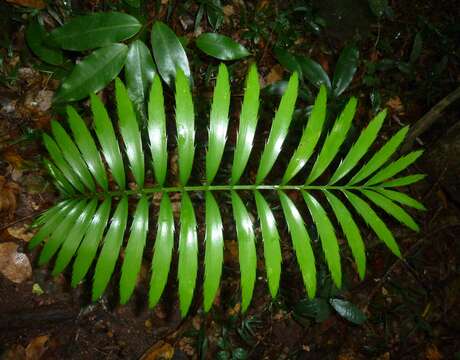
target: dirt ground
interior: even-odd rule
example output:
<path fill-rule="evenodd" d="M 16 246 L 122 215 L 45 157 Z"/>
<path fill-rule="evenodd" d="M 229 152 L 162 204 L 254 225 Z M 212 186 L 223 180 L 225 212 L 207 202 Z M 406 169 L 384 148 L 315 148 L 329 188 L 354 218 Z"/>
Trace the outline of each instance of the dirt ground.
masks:
<path fill-rule="evenodd" d="M 0 90 L 0 268 L 6 269 L 5 259 L 12 254 L 16 260 L 15 266 L 0 273 L 0 356 L 4 359 L 340 359 L 460 359 L 460 192 L 458 175 L 460 171 L 460 100 L 450 105 L 429 129 L 419 136 L 413 147 L 426 149 L 423 157 L 410 169 L 410 173 L 424 173 L 428 176 L 407 191 L 426 205 L 428 211 L 411 213 L 420 225 L 421 231 L 415 234 L 393 220 L 387 219 L 405 257 L 397 259 L 364 227 L 363 234 L 367 246 L 368 266 L 365 280 L 360 283 L 347 249 L 343 256 L 345 287 L 341 290 L 333 289 L 330 280 L 321 281 L 320 294 L 326 299 L 337 295 L 355 304 L 368 318 L 362 325 L 354 325 L 333 312 L 320 321 L 302 312 L 305 295 L 286 226 L 280 226 L 283 256 L 283 270 L 279 296 L 273 300 L 269 297 L 263 264 L 258 265 L 258 278 L 252 304 L 246 314 L 241 314 L 236 238 L 230 205 L 221 207 L 225 231 L 225 262 L 220 292 L 211 313 L 203 314 L 201 295 L 196 296 L 188 317 L 181 319 L 178 306 L 176 272 L 173 266 L 162 302 L 152 310 L 148 309 L 146 298 L 151 257 L 146 256 L 134 297 L 127 305 L 118 305 L 118 275 L 114 276 L 106 295 L 94 304 L 90 298 L 90 277 L 74 290 L 70 285 L 70 272 L 53 278 L 50 267 L 38 267 L 37 260 L 38 250 L 29 252 L 26 246 L 34 231 L 29 228 L 33 218 L 52 205 L 58 196 L 42 164 L 45 151 L 41 143 L 40 131 L 49 129 L 50 120 L 57 115 L 50 101 L 60 82 L 38 67 L 24 41 L 24 8 L 17 5 L 20 1 L 1 4 L 6 36 L 2 37 L 2 64 Z M 292 23 L 285 33 L 262 35 L 259 41 L 244 36 L 249 30 L 261 32 L 297 3 L 265 1 L 256 2 L 224 1 L 226 16 L 221 32 L 239 39 L 254 51 L 261 76 L 267 85 L 288 76 L 288 72 L 279 65 L 273 53 L 274 40 L 291 32 L 302 36 L 293 46 L 298 53 L 307 53 L 331 73 L 342 46 L 359 32 L 360 67 L 347 94 L 360 98 L 358 121 L 370 118 L 372 104 L 368 93 L 378 88 L 383 106 L 389 107 L 389 120 L 384 130 L 384 137 L 396 131 L 403 125 L 415 123 L 439 101 L 458 87 L 460 78 L 459 39 L 460 12 L 456 1 L 404 1 L 389 1 L 394 15 L 379 20 L 369 15 L 359 24 L 342 13 L 337 1 L 326 1 L 312 8 L 329 24 L 318 34 L 311 32 L 301 20 L 287 17 Z M 193 30 L 185 25 L 194 20 L 197 6 L 173 5 L 171 16 L 166 20 L 168 1 L 161 1 L 160 11 L 149 8 L 149 17 L 167 21 L 179 35 L 192 36 Z M 409 74 L 394 68 L 373 73 L 369 65 L 383 59 L 405 60 L 411 52 L 414 35 L 423 30 L 424 40 L 420 57 Z M 200 76 L 208 64 L 194 54 L 189 60 L 193 63 L 196 82 L 196 97 L 208 101 L 210 86 Z M 243 61 L 233 67 L 235 87 L 241 89 L 248 63 Z M 85 11 L 107 10 L 99 1 L 77 1 L 74 5 Z M 203 224 L 203 207 L 196 197 L 198 223 Z M 274 100 L 266 93 L 263 106 L 269 108 Z M 271 116 L 263 116 L 262 127 L 269 128 Z M 230 133 L 235 132 L 236 114 L 232 115 Z M 198 239 L 204 239 L 204 228 L 199 226 Z M 204 127 L 197 139 L 207 139 Z M 433 73 L 441 64 L 443 68 L 438 75 Z M 153 242 L 154 234 L 149 234 L 149 244 Z M 319 275 L 326 277 L 324 265 Z M 245 21 L 239 16 L 245 10 Z M 199 285 L 196 294 L 202 294 Z"/>

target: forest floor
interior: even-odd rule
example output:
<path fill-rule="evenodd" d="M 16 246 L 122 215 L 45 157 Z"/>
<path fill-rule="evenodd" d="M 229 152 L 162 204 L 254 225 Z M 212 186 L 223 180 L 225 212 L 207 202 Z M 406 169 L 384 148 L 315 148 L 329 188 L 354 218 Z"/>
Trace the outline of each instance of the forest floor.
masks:
<path fill-rule="evenodd" d="M 172 273 L 160 304 L 150 311 L 146 303 L 149 262 L 144 263 L 134 299 L 126 305 L 118 305 L 116 280 L 100 301 L 91 303 L 89 280 L 74 289 L 70 287 L 70 272 L 53 278 L 50 268 L 37 266 L 37 251 L 27 251 L 27 244 L 34 232 L 28 228 L 35 216 L 52 205 L 58 196 L 41 163 L 45 151 L 41 143 L 40 131 L 48 129 L 54 114 L 51 99 L 60 82 L 37 66 L 24 40 L 24 26 L 39 1 L 8 1 L 1 4 L 2 32 L 0 92 L 0 356 L 4 359 L 271 359 L 460 359 L 460 173 L 460 132 L 457 124 L 460 117 L 460 101 L 451 104 L 415 142 L 414 148 L 425 148 L 424 156 L 411 168 L 410 173 L 427 173 L 426 179 L 409 188 L 411 195 L 424 203 L 428 211 L 411 213 L 420 225 L 420 232 L 416 233 L 388 220 L 405 257 L 397 259 L 368 230 L 362 230 L 368 249 L 368 267 L 365 280 L 360 282 L 349 260 L 344 258 L 345 287 L 337 291 L 328 279 L 321 282 L 320 293 L 327 308 L 317 308 L 306 300 L 300 275 L 289 244 L 287 228 L 282 228 L 283 268 L 279 297 L 272 301 L 267 289 L 263 264 L 259 265 L 257 282 L 252 304 L 247 313 L 241 315 L 236 237 L 234 230 L 225 233 L 225 264 L 220 292 L 212 311 L 205 315 L 200 308 L 201 299 L 196 299 L 188 317 L 181 319 L 178 307 L 176 273 Z M 415 123 L 439 101 L 457 88 L 460 82 L 459 25 L 460 9 L 454 0 L 424 1 L 391 1 L 380 18 L 372 14 L 366 1 L 354 2 L 360 5 L 350 10 L 350 1 L 323 1 L 317 8 L 306 1 L 246 1 L 222 1 L 222 25 L 218 32 L 231 36 L 252 50 L 265 86 L 271 86 L 290 74 L 277 60 L 273 51 L 275 44 L 288 44 L 289 50 L 315 58 L 331 75 L 343 45 L 354 40 L 360 51 L 360 66 L 346 95 L 359 98 L 358 120 L 370 118 L 373 107 L 387 107 L 390 113 L 383 133 L 394 133 L 404 125 Z M 200 1 L 174 2 L 165 0 L 156 8 L 149 8 L 148 18 L 165 20 L 178 34 L 192 38 L 197 31 L 212 31 L 205 16 L 199 25 L 194 24 Z M 353 303 L 368 317 L 360 326 L 347 321 L 328 308 L 328 300 L 338 296 Z M 207 63 L 218 64 L 192 52 L 188 59 L 194 64 L 195 87 L 203 98 L 209 97 L 209 87 L 204 75 Z M 108 6 L 92 0 L 71 2 L 79 12 L 108 10 Z M 291 11 L 300 6 L 308 7 L 321 28 Z M 235 84 L 241 88 L 247 67 L 244 61 L 234 66 Z M 275 107 L 279 97 L 267 94 L 263 105 Z M 415 34 L 422 34 L 423 44 L 414 45 Z M 202 206 L 197 206 L 198 222 L 203 223 Z M 221 210 L 232 230 L 231 214 Z M 270 116 L 263 118 L 270 125 Z"/>

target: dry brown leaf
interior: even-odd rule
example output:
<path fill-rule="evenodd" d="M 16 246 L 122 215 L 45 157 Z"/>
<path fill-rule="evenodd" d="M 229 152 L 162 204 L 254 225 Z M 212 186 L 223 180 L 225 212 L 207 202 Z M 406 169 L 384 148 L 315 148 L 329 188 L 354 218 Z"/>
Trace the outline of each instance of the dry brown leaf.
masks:
<path fill-rule="evenodd" d="M 8 218 L 12 218 L 14 213 L 16 209 L 16 196 L 20 190 L 19 186 L 15 183 L 6 181 L 5 177 L 0 176 L 0 212 L 8 212 Z"/>
<path fill-rule="evenodd" d="M 9 3 L 21 6 L 33 8 L 38 9 L 42 9 L 46 7 L 46 3 L 42 0 L 5 0 Z"/>
<path fill-rule="evenodd" d="M 235 11 L 233 6 L 231 5 L 227 5 L 223 7 L 223 12 L 226 17 L 229 17 L 235 14 Z"/>
<path fill-rule="evenodd" d="M 29 231 L 28 227 L 23 225 L 24 226 L 11 227 L 7 228 L 8 233 L 15 238 L 18 239 L 22 240 L 26 242 L 29 242 L 34 235 L 34 233 Z"/>
<path fill-rule="evenodd" d="M 160 341 L 155 344 L 142 356 L 140 360 L 149 360 L 172 359 L 172 358 L 174 354 L 174 349 L 170 344 L 163 341 Z"/>
<path fill-rule="evenodd" d="M 2 355 L 2 360 L 25 360 L 26 358 L 25 350 L 23 346 L 19 344 L 18 345 L 14 345 L 4 353 Z"/>
<path fill-rule="evenodd" d="M 229 241 L 225 241 L 224 262 L 227 263 L 236 263 L 238 260 L 238 246 L 237 241 L 233 240 L 227 240 Z"/>
<path fill-rule="evenodd" d="M 404 114 L 404 106 L 401 101 L 401 99 L 397 96 L 392 98 L 391 98 L 387 101 L 386 105 L 394 112 L 401 115 Z"/>
<path fill-rule="evenodd" d="M 283 71 L 284 71 L 282 66 L 280 65 L 274 65 L 269 74 L 265 77 L 265 84 L 268 85 L 269 85 L 276 82 L 281 80 L 282 79 Z"/>
<path fill-rule="evenodd" d="M 0 243 L 0 272 L 7 278 L 11 281 L 15 283 L 21 283 L 31 277 L 32 273 L 32 270 L 30 262 L 27 256 L 23 253 L 17 252 L 18 245 L 12 242 L 5 243 Z"/>
<path fill-rule="evenodd" d="M 26 348 L 25 353 L 26 351 L 26 359 L 29 360 L 37 360 L 41 359 L 43 355 L 46 351 L 48 349 L 49 335 L 43 335 L 35 338 L 30 342 Z"/>
<path fill-rule="evenodd" d="M 439 351 L 436 345 L 435 344 L 431 344 L 429 345 L 428 345 L 425 351 L 425 355 L 427 360 L 439 360 L 443 359 L 443 356 Z"/>

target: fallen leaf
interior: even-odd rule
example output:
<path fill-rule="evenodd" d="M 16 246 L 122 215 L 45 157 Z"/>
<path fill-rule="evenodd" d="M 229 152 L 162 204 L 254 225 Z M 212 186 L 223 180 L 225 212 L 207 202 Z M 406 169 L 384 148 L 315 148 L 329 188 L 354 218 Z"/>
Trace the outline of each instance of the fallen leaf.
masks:
<path fill-rule="evenodd" d="M 25 349 L 22 345 L 18 344 L 19 345 L 14 345 L 4 353 L 2 355 L 2 359 L 5 360 L 21 360 L 26 359 Z"/>
<path fill-rule="evenodd" d="M 236 263 L 238 260 L 238 245 L 237 241 L 233 240 L 227 240 L 229 241 L 225 241 L 224 256 L 224 262 L 227 263 Z"/>
<path fill-rule="evenodd" d="M 235 11 L 233 6 L 231 5 L 227 5 L 223 7 L 223 12 L 225 16 L 229 17 L 235 14 Z"/>
<path fill-rule="evenodd" d="M 15 238 L 18 239 L 22 240 L 26 242 L 29 242 L 34 235 L 34 233 L 29 231 L 28 227 L 23 225 L 24 226 L 20 226 L 14 227 L 14 226 L 7 228 L 8 233 Z"/>
<path fill-rule="evenodd" d="M 21 283 L 31 277 L 32 273 L 32 270 L 30 262 L 27 256 L 23 253 L 17 252 L 18 245 L 12 242 L 5 243 L 0 243 L 0 272 L 7 278 L 11 281 L 15 283 Z"/>
<path fill-rule="evenodd" d="M 159 341 L 153 345 L 141 358 L 140 360 L 153 360 L 168 359 L 172 359 L 172 358 L 174 354 L 174 349 L 170 344 L 163 341 Z"/>
<path fill-rule="evenodd" d="M 283 71 L 284 71 L 282 66 L 280 65 L 274 65 L 269 74 L 265 77 L 265 84 L 268 85 L 269 85 L 276 82 L 281 80 L 282 78 Z"/>
<path fill-rule="evenodd" d="M 26 351 L 26 359 L 29 360 L 37 360 L 41 359 L 43 355 L 46 351 L 48 348 L 49 336 L 47 335 L 43 335 L 35 338 L 30 342 L 26 348 L 25 353 Z"/>
<path fill-rule="evenodd" d="M 402 114 L 404 114 L 404 106 L 401 101 L 401 99 L 397 96 L 392 98 L 391 98 L 387 101 L 386 105 L 394 112 L 401 115 Z"/>
<path fill-rule="evenodd" d="M 436 345 L 435 344 L 431 344 L 429 345 L 428 345 L 425 351 L 425 355 L 427 360 L 439 360 L 443 359 L 443 356 L 439 351 Z"/>
<path fill-rule="evenodd" d="M 7 2 L 13 4 L 21 6 L 33 8 L 38 9 L 42 9 L 46 7 L 46 3 L 42 0 L 7 0 Z"/>
<path fill-rule="evenodd" d="M 5 177 L 0 176 L 0 212 L 4 212 L 4 211 L 8 212 L 8 218 L 12 218 L 14 213 L 16 209 L 16 196 L 20 190 L 19 186 L 15 183 L 6 181 Z"/>

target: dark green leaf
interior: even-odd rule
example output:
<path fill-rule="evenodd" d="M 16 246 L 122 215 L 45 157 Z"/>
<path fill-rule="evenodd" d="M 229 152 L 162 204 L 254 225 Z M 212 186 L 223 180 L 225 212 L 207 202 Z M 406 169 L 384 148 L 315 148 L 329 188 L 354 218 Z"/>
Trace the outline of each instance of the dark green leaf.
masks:
<path fill-rule="evenodd" d="M 329 77 L 325 71 L 320 64 L 309 58 L 301 56 L 297 56 L 297 62 L 299 63 L 302 70 L 303 77 L 309 81 L 315 86 L 319 88 L 323 83 L 330 92 L 331 88 L 331 83 Z"/>
<path fill-rule="evenodd" d="M 50 64 L 54 65 L 58 65 L 62 64 L 64 60 L 63 55 L 61 50 L 49 46 L 46 42 L 46 32 L 42 25 L 38 22 L 38 18 L 31 21 L 26 30 L 26 37 L 27 43 L 30 48 L 35 55 L 42 60 Z"/>
<path fill-rule="evenodd" d="M 315 298 L 313 299 L 305 299 L 296 304 L 294 308 L 294 314 L 298 316 L 314 318 L 317 323 L 320 323 L 328 319 L 331 313 L 331 309 L 329 303 L 325 299 L 319 298 Z"/>
<path fill-rule="evenodd" d="M 298 60 L 295 56 L 284 49 L 280 47 L 275 47 L 274 49 L 274 53 L 276 58 L 283 67 L 284 67 L 291 72 L 297 72 L 302 79 L 303 74 L 301 66 Z"/>
<path fill-rule="evenodd" d="M 235 60 L 243 58 L 250 55 L 247 49 L 229 37 L 223 35 L 212 33 L 204 33 L 199 36 L 196 41 L 197 47 L 208 55 L 221 60 Z"/>
<path fill-rule="evenodd" d="M 353 323 L 359 325 L 363 324 L 367 319 L 366 315 L 355 305 L 348 301 L 339 299 L 330 299 L 329 301 L 331 305 L 340 316 Z"/>
<path fill-rule="evenodd" d="M 353 45 L 349 45 L 343 49 L 340 55 L 336 66 L 332 83 L 333 95 L 337 97 L 343 93 L 350 84 L 357 69 L 359 60 L 359 50 Z"/>

